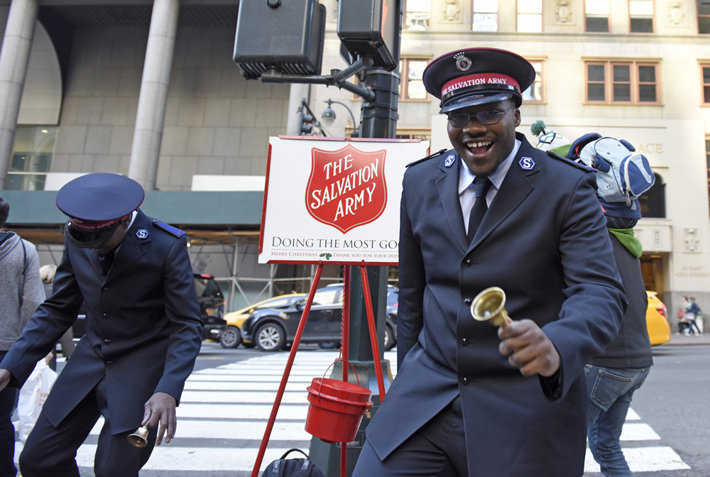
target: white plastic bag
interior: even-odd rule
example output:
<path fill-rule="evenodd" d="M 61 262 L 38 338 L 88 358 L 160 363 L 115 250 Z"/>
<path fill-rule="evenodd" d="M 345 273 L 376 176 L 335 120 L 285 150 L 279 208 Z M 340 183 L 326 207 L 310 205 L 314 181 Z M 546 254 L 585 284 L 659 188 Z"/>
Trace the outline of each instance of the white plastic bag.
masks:
<path fill-rule="evenodd" d="M 24 443 L 29 435 L 39 415 L 43 405 L 56 379 L 57 375 L 55 371 L 48 367 L 45 359 L 41 359 L 36 365 L 35 368 L 23 386 L 20 391 L 17 412 L 19 419 L 15 427 L 19 434 L 20 440 Z"/>

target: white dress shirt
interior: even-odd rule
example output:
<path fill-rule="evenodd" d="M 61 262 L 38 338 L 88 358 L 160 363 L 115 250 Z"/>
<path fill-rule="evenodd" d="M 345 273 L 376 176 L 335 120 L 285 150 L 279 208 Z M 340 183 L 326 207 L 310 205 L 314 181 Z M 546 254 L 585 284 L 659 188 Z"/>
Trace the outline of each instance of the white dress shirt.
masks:
<path fill-rule="evenodd" d="M 468 234 L 468 225 L 469 217 L 475 201 L 475 194 L 473 190 L 473 182 L 476 176 L 470 170 L 465 162 L 461 158 L 460 165 L 458 192 L 465 229 Z M 506 175 L 519 149 L 521 142 L 516 139 L 514 147 L 512 151 L 496 169 L 488 176 L 492 184 L 486 196 L 487 205 L 490 206 Z"/>

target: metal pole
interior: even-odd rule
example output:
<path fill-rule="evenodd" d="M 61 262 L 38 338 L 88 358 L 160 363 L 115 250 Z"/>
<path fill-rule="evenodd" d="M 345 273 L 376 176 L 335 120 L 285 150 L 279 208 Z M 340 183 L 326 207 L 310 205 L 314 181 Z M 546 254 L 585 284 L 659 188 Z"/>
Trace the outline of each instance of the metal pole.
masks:
<path fill-rule="evenodd" d="M 365 72 L 365 87 L 374 93 L 374 99 L 363 101 L 361 113 L 362 122 L 360 130 L 360 138 L 394 138 L 396 134 L 399 80 L 399 73 L 395 71 L 391 72 L 378 68 L 367 68 Z M 359 267 L 350 267 L 350 346 L 348 357 L 351 364 L 356 370 L 361 384 L 369 386 L 373 392 L 370 413 L 374 415 L 381 402 L 379 387 L 376 382 L 375 364 L 368 332 L 367 313 L 364 297 L 363 281 Z M 388 268 L 383 266 L 369 266 L 367 270 L 368 289 L 372 291 L 372 306 L 376 324 L 380 358 L 384 352 L 384 335 L 386 323 L 386 300 L 388 281 Z M 336 445 L 326 444 L 314 437 L 311 442 L 309 455 L 327 475 L 336 475 L 341 457 Z M 348 475 L 351 475 L 364 443 L 364 431 L 371 419 L 364 416 L 354 442 L 348 443 L 347 448 Z M 383 374 L 386 380 L 384 387 L 388 387 L 392 378 L 389 362 L 385 360 L 381 364 Z M 402 0 L 397 2 L 397 18 L 396 31 L 401 33 Z M 399 65 L 399 41 L 397 41 L 396 51 L 391 52 Z M 342 371 L 333 368 L 333 377 Z"/>

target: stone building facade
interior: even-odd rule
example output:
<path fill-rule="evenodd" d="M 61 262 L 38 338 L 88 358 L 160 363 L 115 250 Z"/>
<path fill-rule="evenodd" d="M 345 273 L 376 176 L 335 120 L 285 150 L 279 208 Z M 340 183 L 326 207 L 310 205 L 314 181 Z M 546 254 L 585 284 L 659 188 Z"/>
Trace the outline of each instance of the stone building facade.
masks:
<path fill-rule="evenodd" d="M 60 259 L 62 216 L 53 209 L 53 191 L 77 174 L 95 171 L 124 173 L 139 180 L 149 189 L 146 211 L 185 228 L 191 236 L 194 269 L 219 277 L 233 293 L 229 309 L 277 291 L 302 287 L 311 272 L 308 267 L 256 265 L 257 245 L 268 137 L 280 134 L 297 134 L 297 111 L 302 97 L 318 116 L 329 99 L 345 104 L 359 122 L 361 101 L 350 92 L 320 85 L 267 84 L 245 80 L 232 60 L 238 0 L 131 0 L 96 2 L 79 0 L 0 0 L 0 24 L 3 46 L 0 56 L 0 194 L 12 200 L 11 226 L 39 245 L 43 263 Z M 451 50 L 476 46 L 502 48 L 517 52 L 535 64 L 539 76 L 521 108 L 523 123 L 519 129 L 535 142 L 529 126 L 538 120 L 572 140 L 588 131 L 627 139 L 649 158 L 658 182 L 644 204 L 644 216 L 636 230 L 644 245 L 643 270 L 648 287 L 657 290 L 673 315 L 682 295 L 695 295 L 701 307 L 710 306 L 710 215 L 708 194 L 710 160 L 710 3 L 703 0 L 543 0 L 523 2 L 512 0 L 405 0 L 401 46 L 398 136 L 430 139 L 432 151 L 449 145 L 437 101 L 423 90 L 420 74 L 428 61 Z M 322 72 L 345 68 L 336 31 L 338 0 L 321 0 L 327 13 Z M 322 128 L 328 136 L 348 136 L 356 126 L 343 106 L 334 103 L 335 122 Z M 338 270 L 328 272 L 336 279 Z"/>

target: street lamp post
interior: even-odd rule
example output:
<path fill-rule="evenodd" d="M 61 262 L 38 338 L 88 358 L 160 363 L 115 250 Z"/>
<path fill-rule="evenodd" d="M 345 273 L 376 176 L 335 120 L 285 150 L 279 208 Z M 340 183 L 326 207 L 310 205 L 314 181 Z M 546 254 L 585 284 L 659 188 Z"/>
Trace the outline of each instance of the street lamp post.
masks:
<path fill-rule="evenodd" d="M 354 115 L 351 109 L 345 104 L 339 101 L 336 101 L 328 98 L 325 102 L 327 103 L 327 107 L 322 113 L 321 117 L 323 121 L 327 126 L 332 125 L 336 118 L 336 114 L 330 105 L 337 104 L 343 106 L 347 110 L 350 115 L 352 124 L 354 129 L 351 137 L 360 137 L 359 123 L 356 123 Z"/>

